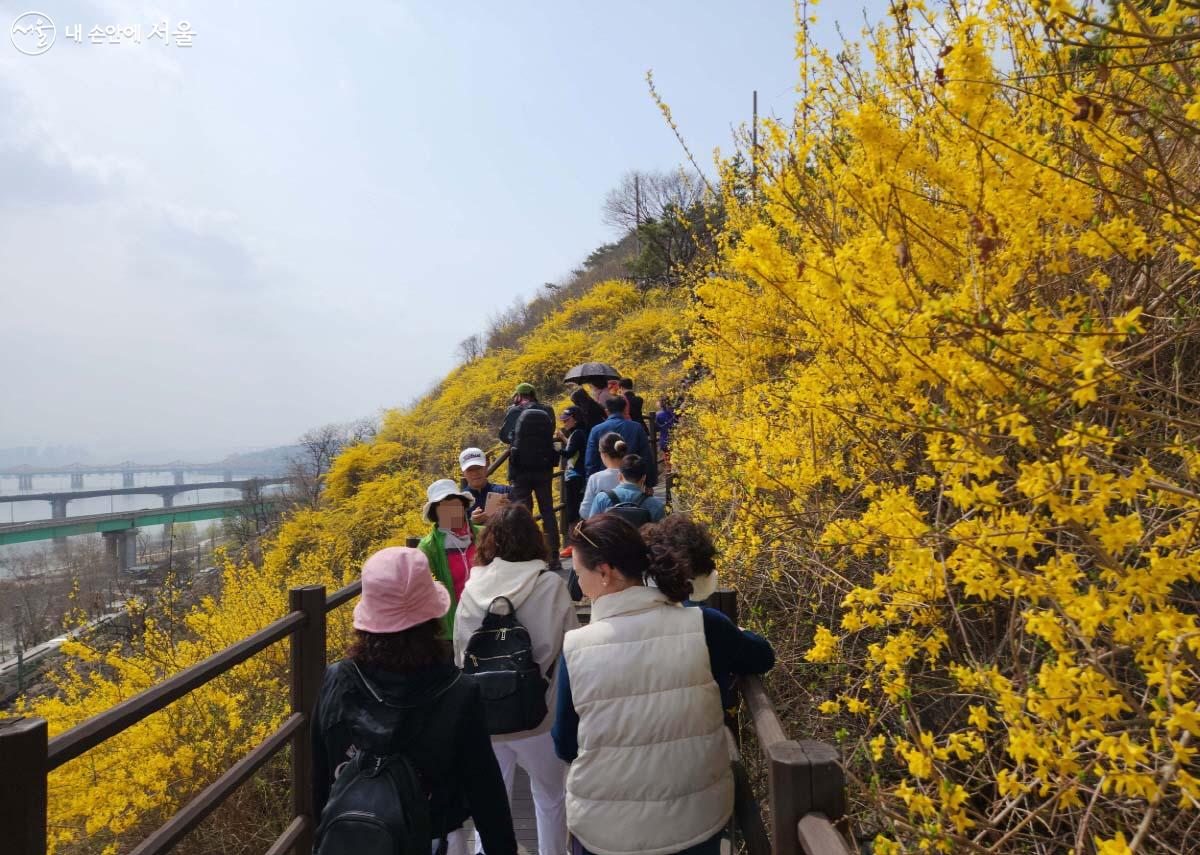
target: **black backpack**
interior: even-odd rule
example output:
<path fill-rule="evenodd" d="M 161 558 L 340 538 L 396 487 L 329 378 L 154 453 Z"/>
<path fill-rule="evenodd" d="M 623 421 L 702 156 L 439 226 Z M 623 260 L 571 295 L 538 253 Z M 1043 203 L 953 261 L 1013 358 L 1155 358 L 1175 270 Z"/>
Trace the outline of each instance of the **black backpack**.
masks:
<path fill-rule="evenodd" d="M 430 855 L 432 834 L 429 798 L 417 768 L 404 753 L 382 755 L 360 750 L 345 766 L 334 782 L 316 833 L 315 855 Z M 361 681 L 378 703 L 387 704 L 352 661 Z"/>
<path fill-rule="evenodd" d="M 648 496 L 644 494 L 635 502 L 621 502 L 615 491 L 611 489 L 604 491 L 611 503 L 607 511 L 623 518 L 637 528 L 652 521 L 651 511 L 643 506 Z"/>
<path fill-rule="evenodd" d="M 554 447 L 555 423 L 551 415 L 536 405 L 528 405 L 519 415 L 514 428 L 510 461 L 520 468 L 530 470 L 552 470 L 558 460 L 558 454 Z"/>
<path fill-rule="evenodd" d="M 463 662 L 463 671 L 474 678 L 480 689 L 489 733 L 495 735 L 530 730 L 540 725 L 547 715 L 546 694 L 554 665 L 543 676 L 533 656 L 532 641 L 527 629 L 520 623 L 511 602 L 505 597 L 496 597 L 489 606 L 480 628 L 473 632 L 467 644 Z M 493 610 L 500 600 L 508 606 L 508 614 L 498 614 Z"/>

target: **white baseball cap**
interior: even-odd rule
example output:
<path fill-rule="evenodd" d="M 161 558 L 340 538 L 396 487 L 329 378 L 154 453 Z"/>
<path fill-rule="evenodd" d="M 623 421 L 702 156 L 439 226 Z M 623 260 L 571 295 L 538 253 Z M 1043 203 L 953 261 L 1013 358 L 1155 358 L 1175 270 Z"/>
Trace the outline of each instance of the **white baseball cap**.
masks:
<path fill-rule="evenodd" d="M 459 456 L 459 461 L 460 469 L 464 472 L 469 468 L 475 466 L 487 466 L 487 459 L 486 455 L 481 449 L 472 447 L 462 451 Z"/>

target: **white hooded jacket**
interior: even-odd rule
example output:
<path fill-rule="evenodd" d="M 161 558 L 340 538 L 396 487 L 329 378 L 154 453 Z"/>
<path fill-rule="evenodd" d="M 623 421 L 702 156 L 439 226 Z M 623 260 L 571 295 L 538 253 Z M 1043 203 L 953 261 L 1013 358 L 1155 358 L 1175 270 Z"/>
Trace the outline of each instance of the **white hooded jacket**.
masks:
<path fill-rule="evenodd" d="M 557 659 L 561 655 L 564 633 L 579 626 L 571 598 L 562 579 L 554 572 L 545 572 L 547 564 L 540 560 L 513 562 L 496 558 L 490 565 L 473 567 L 458 604 L 454 630 L 455 663 L 461 668 L 471 634 L 481 626 L 489 606 L 496 597 L 505 597 L 512 602 L 517 618 L 530 634 L 533 656 L 543 674 L 551 673 L 547 695 L 547 715 L 541 724 L 532 730 L 492 736 L 493 741 L 520 739 L 549 731 L 553 722 L 557 684 Z"/>

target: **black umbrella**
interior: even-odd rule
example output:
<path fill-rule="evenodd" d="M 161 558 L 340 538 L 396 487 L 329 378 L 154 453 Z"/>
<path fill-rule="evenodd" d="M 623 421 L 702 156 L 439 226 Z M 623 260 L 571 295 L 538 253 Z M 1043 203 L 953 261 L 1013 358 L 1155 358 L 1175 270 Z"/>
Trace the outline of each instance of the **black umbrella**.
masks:
<path fill-rule="evenodd" d="M 564 377 L 564 381 L 581 385 L 585 384 L 604 385 L 609 380 L 619 379 L 622 375 L 610 365 L 597 362 L 588 362 L 576 366 L 568 371 Z"/>

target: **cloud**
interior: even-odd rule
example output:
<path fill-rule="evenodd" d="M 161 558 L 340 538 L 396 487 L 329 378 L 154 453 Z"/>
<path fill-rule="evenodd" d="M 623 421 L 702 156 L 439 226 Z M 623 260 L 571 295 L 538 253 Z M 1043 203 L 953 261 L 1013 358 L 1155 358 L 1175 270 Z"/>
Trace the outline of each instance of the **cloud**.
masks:
<path fill-rule="evenodd" d="M 147 281 L 156 281 L 166 289 L 197 289 L 223 291 L 244 291 L 261 289 L 265 284 L 262 266 L 247 243 L 235 231 L 238 222 L 230 214 L 168 206 L 155 212 L 143 211 L 143 222 L 137 230 L 135 274 Z"/>
<path fill-rule="evenodd" d="M 52 207 L 59 204 L 95 202 L 110 192 L 122 190 L 138 170 L 131 162 L 117 158 L 96 156 L 74 151 L 61 141 L 54 138 L 40 118 L 35 104 L 8 86 L 0 85 L 0 116 L 7 118 L 0 126 L 0 207 L 27 209 L 31 207 Z"/>
<path fill-rule="evenodd" d="M 102 194 L 105 185 L 93 175 L 73 169 L 70 163 L 55 159 L 47 152 L 31 146 L 19 146 L 11 144 L 0 144 L 0 208 L 27 210 L 31 207 L 52 207 L 60 204 L 96 201 Z"/>

